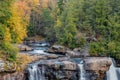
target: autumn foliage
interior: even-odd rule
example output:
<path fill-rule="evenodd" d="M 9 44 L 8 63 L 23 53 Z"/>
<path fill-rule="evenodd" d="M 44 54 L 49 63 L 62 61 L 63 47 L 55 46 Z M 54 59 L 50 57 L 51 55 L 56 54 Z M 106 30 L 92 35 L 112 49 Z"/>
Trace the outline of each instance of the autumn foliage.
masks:
<path fill-rule="evenodd" d="M 16 50 L 12 44 L 15 43 L 22 43 L 23 39 L 27 36 L 27 30 L 26 30 L 29 23 L 31 11 L 36 5 L 38 5 L 39 0 L 4 0 L 0 1 L 0 51 L 2 51 L 6 57 L 7 60 L 14 61 L 16 57 L 17 49 Z"/>

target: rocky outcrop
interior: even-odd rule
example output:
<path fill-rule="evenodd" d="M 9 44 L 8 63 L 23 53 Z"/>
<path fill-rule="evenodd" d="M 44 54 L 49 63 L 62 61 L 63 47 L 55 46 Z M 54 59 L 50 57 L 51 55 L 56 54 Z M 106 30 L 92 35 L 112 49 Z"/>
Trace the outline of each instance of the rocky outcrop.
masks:
<path fill-rule="evenodd" d="M 28 68 L 27 68 L 25 73 L 26 77 L 26 79 L 24 80 L 37 80 L 38 78 L 42 80 L 79 80 L 79 70 L 77 64 L 67 60 L 60 59 L 56 60 L 56 59 L 54 60 L 45 60 L 41 61 L 37 64 L 33 64 L 28 66 Z M 38 72 L 38 74 L 35 73 Z M 30 73 L 33 72 L 32 74 Z M 33 71 L 34 69 L 34 73 Z"/>
<path fill-rule="evenodd" d="M 53 45 L 53 46 L 46 51 L 46 52 L 51 53 L 60 54 L 65 55 L 67 48 L 63 46 L 59 45 Z"/>
<path fill-rule="evenodd" d="M 24 79 L 24 75 L 23 72 L 16 72 L 15 64 L 13 63 L 7 62 L 9 61 L 4 61 L 0 60 L 0 80 L 23 80 Z"/>
<path fill-rule="evenodd" d="M 112 62 L 111 62 L 110 58 L 104 57 L 86 57 L 88 58 L 84 58 L 85 63 L 86 65 L 85 64 L 85 69 L 88 70 L 99 71 L 99 70 L 103 71 L 107 71 L 109 68 Z"/>
<path fill-rule="evenodd" d="M 3 72 L 15 72 L 16 71 L 14 63 L 11 63 L 7 61 L 0 60 L 0 73 Z"/>
<path fill-rule="evenodd" d="M 21 51 L 32 51 L 34 49 L 26 45 L 20 44 L 18 46 L 18 50 Z"/>
<path fill-rule="evenodd" d="M 0 80 L 24 80 L 24 76 L 23 72 L 16 72 L 14 73 L 8 73 L 0 74 Z"/>
<path fill-rule="evenodd" d="M 85 64 L 85 68 L 88 79 L 89 80 L 89 79 L 92 80 L 104 80 L 106 73 L 106 71 L 108 71 L 112 62 L 111 62 L 110 58 L 104 57 L 86 57 L 88 58 L 84 58 Z"/>
<path fill-rule="evenodd" d="M 83 48 L 85 49 L 77 48 L 76 48 L 72 50 L 68 50 L 66 51 L 66 55 L 71 57 L 72 58 L 76 58 L 85 57 L 89 56 L 89 51 L 88 47 Z"/>

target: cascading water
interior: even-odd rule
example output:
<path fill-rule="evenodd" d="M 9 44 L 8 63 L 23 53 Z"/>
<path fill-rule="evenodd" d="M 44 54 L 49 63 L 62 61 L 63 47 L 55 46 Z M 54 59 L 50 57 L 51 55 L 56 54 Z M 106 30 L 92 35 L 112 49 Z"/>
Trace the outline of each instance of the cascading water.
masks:
<path fill-rule="evenodd" d="M 78 65 L 80 71 L 80 75 L 78 76 L 80 76 L 79 80 L 86 80 L 86 72 L 84 66 L 84 61 L 80 58 L 76 58 L 74 59 L 73 59 Z"/>
<path fill-rule="evenodd" d="M 82 64 L 78 64 L 78 65 L 80 69 L 80 79 L 78 80 L 86 80 L 85 77 L 85 72 L 84 65 Z"/>
<path fill-rule="evenodd" d="M 80 61 L 83 63 L 78 64 L 80 71 L 80 79 L 78 80 L 86 80 L 85 76 L 85 72 L 84 65 L 83 61 Z"/>
<path fill-rule="evenodd" d="M 31 80 L 46 80 L 45 77 L 45 69 L 43 65 L 41 68 L 40 67 L 39 69 L 37 64 L 35 64 L 31 65 L 29 68 L 28 66 L 29 75 L 28 79 Z"/>
<path fill-rule="evenodd" d="M 67 75 L 64 73 L 66 73 L 68 74 L 66 69 L 65 68 L 65 65 L 66 65 L 66 68 L 67 68 L 69 69 L 69 66 L 68 68 L 67 66 L 69 64 L 67 64 L 68 63 L 64 64 L 64 61 L 62 62 L 58 60 L 59 61 L 52 59 L 54 60 L 45 60 L 33 63 L 34 64 L 28 64 L 27 71 L 28 74 L 26 76 L 28 77 L 24 80 L 54 80 L 52 79 L 57 80 L 61 80 L 65 78 L 66 77 L 70 76 L 69 75 L 65 76 Z M 79 80 L 77 79 L 82 80 L 86 80 L 84 65 L 84 61 L 79 58 L 79 59 L 76 60 L 78 61 L 74 61 L 78 66 L 79 67 L 75 70 L 78 70 L 77 75 L 78 75 L 77 78 L 72 77 L 74 78 L 69 79 L 72 80 Z M 77 73 L 73 71 L 73 72 L 74 77 L 75 75 L 74 74 Z M 59 66 L 59 70 L 57 72 L 56 69 L 58 69 Z M 66 72 L 63 71 L 63 69 L 65 69 L 66 71 Z M 49 66 L 51 63 L 52 65 L 51 67 Z M 70 73 L 69 73 L 71 76 L 72 74 Z M 76 62 L 79 61 L 79 63 Z M 72 72 L 72 71 L 70 71 L 68 72 Z M 70 69 L 70 70 L 72 69 L 72 68 Z M 46 64 L 48 65 L 45 65 Z M 67 79 L 69 80 L 68 78 Z"/>
<path fill-rule="evenodd" d="M 28 64 L 28 65 L 27 69 L 28 73 L 26 77 L 27 77 L 26 80 L 51 80 L 55 79 L 56 80 L 61 80 L 62 78 L 61 77 L 65 78 L 66 76 L 63 74 L 65 73 L 64 70 L 62 74 L 62 67 L 58 69 L 61 69 L 61 71 L 55 72 L 57 71 L 53 70 L 54 68 L 49 69 L 45 66 L 43 65 L 46 64 L 47 63 L 43 61 L 44 62 L 44 64 L 40 62 L 43 62 L 41 61 L 38 61 L 31 64 Z M 80 58 L 77 58 L 73 59 L 68 59 L 74 61 L 78 66 L 79 69 L 77 74 L 79 75 L 79 77 L 77 76 L 77 78 L 72 78 L 72 80 L 79 80 L 77 79 L 82 80 L 86 80 L 84 65 L 84 61 Z M 37 45 L 31 44 L 34 45 L 33 49 L 35 50 L 28 52 L 31 54 L 41 54 L 48 55 L 50 54 L 43 52 L 48 48 L 44 47 L 43 47 L 45 45 L 42 45 L 42 47 L 41 46 L 41 44 L 35 44 Z M 54 64 L 56 64 L 55 68 L 56 67 L 58 66 L 56 65 L 65 65 L 61 62 L 57 61 L 55 63 L 55 60 L 53 60 Z M 49 75 L 54 77 L 50 77 L 48 76 L 49 74 L 47 73 L 49 73 L 51 74 Z M 52 62 L 49 62 L 50 60 L 47 61 L 50 63 Z M 49 79 L 47 78 L 49 77 Z M 56 79 L 55 78 L 56 76 Z"/>
<path fill-rule="evenodd" d="M 117 74 L 117 69 L 115 65 L 115 61 L 111 58 L 111 61 L 112 63 L 110 67 L 109 72 L 108 70 L 106 74 L 107 80 L 120 80 L 119 76 Z"/>

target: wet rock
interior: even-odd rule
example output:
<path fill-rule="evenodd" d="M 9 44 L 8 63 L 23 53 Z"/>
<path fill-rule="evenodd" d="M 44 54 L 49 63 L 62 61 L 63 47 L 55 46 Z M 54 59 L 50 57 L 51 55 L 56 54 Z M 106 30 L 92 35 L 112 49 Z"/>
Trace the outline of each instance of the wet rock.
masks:
<path fill-rule="evenodd" d="M 51 53 L 59 54 L 64 55 L 65 55 L 67 48 L 63 46 L 59 45 L 53 45 L 51 48 L 46 51 L 46 52 Z"/>
<path fill-rule="evenodd" d="M 77 64 L 74 63 L 69 61 L 63 61 L 64 67 L 63 69 L 68 70 L 76 70 L 77 68 Z"/>
<path fill-rule="evenodd" d="M 26 78 L 26 80 L 29 80 L 27 79 L 32 80 L 37 80 L 38 78 L 42 80 L 79 80 L 79 70 L 77 64 L 70 61 L 62 61 L 58 59 L 53 59 L 55 60 L 46 60 L 40 61 L 37 65 L 35 64 L 29 65 L 27 69 L 26 70 L 26 74 L 25 72 Z M 31 75 L 31 73 L 33 69 L 35 73 L 32 73 Z M 36 72 L 41 72 L 37 74 L 36 73 Z M 32 77 L 30 76 L 34 76 Z M 31 77 L 31 79 L 29 78 Z M 41 73 L 42 72 L 44 73 Z"/>
<path fill-rule="evenodd" d="M 45 60 L 48 59 L 46 55 L 31 55 L 33 58 L 32 57 L 33 61 L 32 59 L 33 63 L 35 61 L 41 60 Z"/>
<path fill-rule="evenodd" d="M 58 60 L 61 61 L 66 61 L 70 59 L 70 58 L 63 56 L 64 57 L 60 56 L 62 57 L 59 56 Z"/>
<path fill-rule="evenodd" d="M 51 55 L 47 55 L 47 59 L 55 59 L 59 57 L 58 55 L 52 54 Z"/>

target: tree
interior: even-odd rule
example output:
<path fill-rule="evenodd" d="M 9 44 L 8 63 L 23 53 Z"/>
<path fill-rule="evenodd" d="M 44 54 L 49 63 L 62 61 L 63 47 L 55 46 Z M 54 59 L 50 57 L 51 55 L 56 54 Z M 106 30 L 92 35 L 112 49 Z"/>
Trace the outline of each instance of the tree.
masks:
<path fill-rule="evenodd" d="M 10 42 L 11 40 L 11 36 L 9 27 L 9 23 L 8 22 L 11 17 L 12 17 L 12 13 L 10 9 L 11 5 L 12 3 L 13 5 L 14 0 L 3 0 L 5 1 L 0 1 L 0 51 L 3 53 L 0 53 L 5 55 L 7 60 L 12 61 L 16 59 L 16 55 L 17 51 L 13 46 L 13 44 L 12 46 Z"/>

